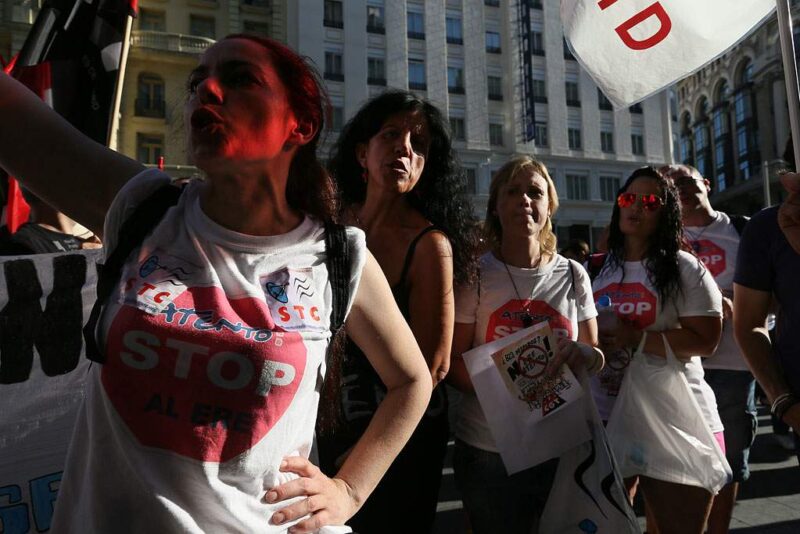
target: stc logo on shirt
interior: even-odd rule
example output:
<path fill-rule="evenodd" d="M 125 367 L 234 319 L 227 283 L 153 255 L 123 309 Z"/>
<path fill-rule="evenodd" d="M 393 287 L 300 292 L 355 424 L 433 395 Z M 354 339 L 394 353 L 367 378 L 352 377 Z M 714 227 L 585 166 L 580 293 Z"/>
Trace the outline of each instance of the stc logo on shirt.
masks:
<path fill-rule="evenodd" d="M 715 278 L 720 274 L 726 270 L 726 255 L 725 250 L 709 240 L 701 239 L 703 240 L 691 241 L 690 243 L 695 253 Z"/>
<path fill-rule="evenodd" d="M 523 319 L 526 308 L 533 319 L 533 325 L 547 320 L 553 332 L 560 337 L 572 338 L 572 327 L 570 321 L 547 303 L 538 300 L 532 301 L 512 299 L 492 313 L 489 319 L 486 334 L 486 343 L 499 339 L 524 328 Z"/>
<path fill-rule="evenodd" d="M 287 332 L 276 326 L 263 299 L 248 297 L 229 300 L 221 289 L 216 287 L 196 287 L 185 290 L 155 314 L 146 313 L 135 306 L 123 305 L 115 316 L 107 336 L 107 363 L 102 367 L 101 378 L 105 391 L 119 414 L 141 445 L 163 449 L 205 462 L 225 462 L 248 450 L 265 436 L 281 418 L 295 397 L 307 363 L 307 350 L 299 333 Z"/>
<path fill-rule="evenodd" d="M 325 331 L 328 327 L 327 321 L 323 321 L 325 307 L 323 295 L 315 287 L 312 268 L 306 268 L 298 269 L 286 268 L 261 277 L 260 282 L 266 296 L 266 300 L 272 316 L 280 327 L 286 330 Z"/>
<path fill-rule="evenodd" d="M 657 309 L 657 296 L 641 283 L 613 283 L 594 292 L 595 300 L 604 295 L 609 295 L 616 314 L 621 318 L 629 322 L 639 329 L 644 329 L 651 325 L 655 322 Z"/>

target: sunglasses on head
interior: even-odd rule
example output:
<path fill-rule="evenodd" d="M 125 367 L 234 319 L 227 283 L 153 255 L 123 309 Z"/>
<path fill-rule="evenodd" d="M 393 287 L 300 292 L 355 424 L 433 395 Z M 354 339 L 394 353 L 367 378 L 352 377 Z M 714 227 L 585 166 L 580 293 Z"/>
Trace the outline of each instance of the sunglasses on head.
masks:
<path fill-rule="evenodd" d="M 658 209 L 663 205 L 663 201 L 658 195 L 654 194 L 621 193 L 617 198 L 617 203 L 620 208 L 627 208 L 633 206 L 636 202 L 637 198 L 639 198 L 644 209 L 648 211 L 654 211 Z"/>

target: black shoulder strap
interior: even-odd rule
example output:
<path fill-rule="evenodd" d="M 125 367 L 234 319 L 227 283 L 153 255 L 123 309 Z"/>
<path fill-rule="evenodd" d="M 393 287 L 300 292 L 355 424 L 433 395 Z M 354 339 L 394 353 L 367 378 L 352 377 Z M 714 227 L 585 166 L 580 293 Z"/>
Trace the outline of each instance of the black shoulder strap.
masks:
<path fill-rule="evenodd" d="M 157 190 L 136 207 L 132 215 L 124 221 L 119 233 L 117 246 L 107 257 L 105 264 L 97 264 L 97 299 L 93 307 L 88 321 L 83 330 L 86 347 L 86 355 L 88 359 L 100 363 L 105 362 L 105 355 L 100 350 L 97 343 L 96 332 L 102 309 L 114 288 L 121 278 L 123 266 L 130 253 L 142 243 L 146 237 L 162 219 L 168 209 L 176 204 L 182 192 L 182 188 L 170 185 L 165 185 Z"/>
<path fill-rule="evenodd" d="M 730 218 L 732 224 L 736 230 L 740 237 L 742 235 L 744 228 L 749 221 L 749 217 L 741 215 L 731 215 Z"/>
<path fill-rule="evenodd" d="M 331 325 L 331 339 L 333 339 L 341 328 L 344 322 L 347 305 L 349 297 L 350 253 L 347 241 L 346 230 L 344 226 L 333 223 L 325 223 L 326 260 L 332 292 L 332 305 L 330 321 Z"/>
<path fill-rule="evenodd" d="M 409 246 L 406 254 L 398 285 L 401 286 L 405 283 L 406 276 L 412 260 L 417 245 L 424 235 L 432 231 L 439 231 L 443 233 L 445 232 L 443 230 L 435 225 L 431 225 L 422 230 L 412 241 Z"/>

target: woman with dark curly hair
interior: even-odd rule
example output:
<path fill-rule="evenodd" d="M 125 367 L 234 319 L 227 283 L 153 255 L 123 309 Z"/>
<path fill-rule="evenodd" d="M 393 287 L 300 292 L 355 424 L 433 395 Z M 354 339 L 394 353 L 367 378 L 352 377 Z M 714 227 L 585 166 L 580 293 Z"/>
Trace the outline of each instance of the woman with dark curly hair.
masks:
<path fill-rule="evenodd" d="M 342 220 L 365 230 L 368 247 L 387 276 L 397 302 L 413 332 L 428 363 L 434 387 L 448 372 L 454 318 L 453 279 L 466 282 L 474 270 L 472 209 L 464 193 L 464 180 L 452 149 L 447 123 L 438 108 L 408 92 L 391 90 L 371 99 L 347 124 L 333 150 L 329 167 L 342 195 Z M 413 437 L 365 505 L 349 524 L 359 533 L 428 532 L 433 524 L 448 432 L 446 395 L 442 387 L 436 389 L 426 414 Z M 342 421 L 336 432 L 319 439 L 322 470 L 333 473 L 366 427 L 383 396 L 383 384 L 358 349 L 348 342 L 342 375 Z M 402 506 L 403 514 L 394 514 L 387 523 L 386 512 Z"/>
<path fill-rule="evenodd" d="M 722 428 L 712 390 L 704 380 L 700 358 L 712 355 L 721 335 L 721 296 L 712 277 L 697 258 L 684 250 L 680 205 L 675 186 L 653 167 L 644 167 L 635 171 L 620 190 L 611 218 L 606 262 L 593 284 L 595 300 L 605 295 L 610 298 L 618 319 L 610 328 L 600 321 L 600 342 L 607 359 L 606 368 L 592 381 L 593 392 L 601 417 L 607 421 L 612 412 L 624 373 L 637 347 L 641 346 L 645 358 L 663 361 L 666 357 L 665 338 L 677 358 L 685 362 L 684 373 L 705 420 L 723 450 Z M 639 480 L 653 525 L 647 531 L 693 533 L 702 533 L 713 497 L 706 489 L 640 476 Z M 625 481 L 632 493 L 636 483 L 636 477 Z"/>

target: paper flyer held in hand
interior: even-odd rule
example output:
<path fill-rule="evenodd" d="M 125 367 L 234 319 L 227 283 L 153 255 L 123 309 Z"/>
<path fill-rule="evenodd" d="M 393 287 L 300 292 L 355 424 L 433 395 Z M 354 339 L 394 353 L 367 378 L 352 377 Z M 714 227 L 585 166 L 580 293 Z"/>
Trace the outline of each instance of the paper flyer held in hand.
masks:
<path fill-rule="evenodd" d="M 540 419 L 554 413 L 568 403 L 580 398 L 582 389 L 578 381 L 568 366 L 563 365 L 560 373 L 550 379 L 545 372 L 548 362 L 554 358 L 557 340 L 547 322 L 534 326 L 535 330 L 520 340 L 493 353 L 492 358 L 509 392 L 529 410 L 533 419 Z"/>
<path fill-rule="evenodd" d="M 485 415 L 494 440 L 508 473 L 513 474 L 556 457 L 591 438 L 584 402 L 574 402 L 583 396 L 585 390 L 566 365 L 556 377 L 545 380 L 543 372 L 547 362 L 556 353 L 556 339 L 547 322 L 543 322 L 472 349 L 462 355 L 474 387 L 476 396 Z"/>

